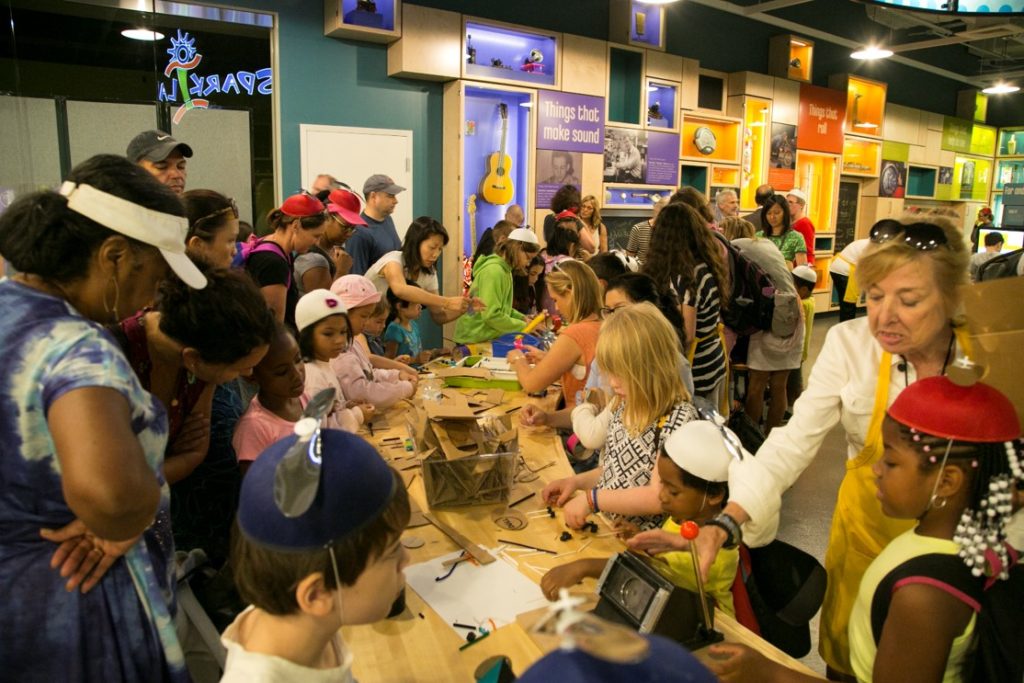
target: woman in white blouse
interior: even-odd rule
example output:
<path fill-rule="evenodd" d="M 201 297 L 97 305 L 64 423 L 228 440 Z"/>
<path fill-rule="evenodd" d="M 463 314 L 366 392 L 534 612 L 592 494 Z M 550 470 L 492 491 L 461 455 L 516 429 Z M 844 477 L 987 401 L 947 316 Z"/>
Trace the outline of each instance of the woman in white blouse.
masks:
<path fill-rule="evenodd" d="M 840 421 L 846 430 L 848 447 L 847 471 L 840 489 L 825 560 L 829 581 L 822 612 L 819 649 L 828 666 L 830 677 L 850 676 L 847 624 L 861 576 L 868 565 L 892 538 L 909 528 L 911 523 L 885 518 L 876 497 L 871 465 L 882 455 L 881 422 L 889 405 L 907 385 L 922 378 L 944 374 L 959 350 L 960 332 L 953 323 L 967 279 L 968 253 L 960 230 L 945 217 L 919 215 L 899 221 L 885 219 L 871 228 L 871 246 L 858 265 L 858 278 L 867 296 L 867 316 L 832 327 L 788 425 L 774 429 L 755 457 L 735 462 L 730 470 L 730 498 L 718 525 L 703 526 L 698 542 L 704 572 L 720 548 L 738 542 L 743 524 L 748 546 L 769 542 L 777 528 L 782 495 L 812 461 L 827 433 Z"/>

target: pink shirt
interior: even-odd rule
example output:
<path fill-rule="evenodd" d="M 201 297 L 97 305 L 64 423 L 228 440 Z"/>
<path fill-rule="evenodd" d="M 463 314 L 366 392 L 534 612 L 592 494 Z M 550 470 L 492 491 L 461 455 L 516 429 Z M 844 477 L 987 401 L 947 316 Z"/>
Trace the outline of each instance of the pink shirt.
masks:
<path fill-rule="evenodd" d="M 372 366 L 368 355 L 360 343 L 354 340 L 346 351 L 330 361 L 330 367 L 335 373 L 344 395 L 350 400 L 361 400 L 370 402 L 379 410 L 387 409 L 399 401 L 412 396 L 414 388 L 411 382 L 399 380 L 399 370 L 387 369 L 377 369 Z"/>
<path fill-rule="evenodd" d="M 305 393 L 311 398 L 324 389 L 334 389 L 336 393 L 334 404 L 323 420 L 323 426 L 328 428 L 339 429 L 355 433 L 363 421 L 363 413 L 358 407 L 346 408 L 347 399 L 333 370 L 328 362 L 319 361 L 305 362 Z"/>
<path fill-rule="evenodd" d="M 232 441 L 238 461 L 254 461 L 268 446 L 293 433 L 294 423 L 280 417 L 264 407 L 256 396 L 252 400 L 236 426 Z M 304 394 L 299 400 L 304 407 L 308 401 L 308 395 Z"/>

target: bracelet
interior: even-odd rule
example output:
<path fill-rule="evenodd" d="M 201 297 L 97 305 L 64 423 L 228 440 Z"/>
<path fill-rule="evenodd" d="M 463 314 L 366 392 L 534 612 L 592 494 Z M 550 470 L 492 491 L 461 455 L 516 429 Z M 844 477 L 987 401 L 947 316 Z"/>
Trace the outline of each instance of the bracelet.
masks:
<path fill-rule="evenodd" d="M 723 512 L 705 523 L 706 526 L 715 526 L 725 531 L 727 535 L 726 543 L 723 544 L 723 548 L 730 549 L 737 547 L 742 541 L 742 531 L 738 522 L 730 515 Z"/>
<path fill-rule="evenodd" d="M 591 489 L 592 503 L 592 510 L 596 513 L 600 513 L 600 510 L 598 506 L 598 497 L 597 493 L 599 488 L 595 487 Z"/>

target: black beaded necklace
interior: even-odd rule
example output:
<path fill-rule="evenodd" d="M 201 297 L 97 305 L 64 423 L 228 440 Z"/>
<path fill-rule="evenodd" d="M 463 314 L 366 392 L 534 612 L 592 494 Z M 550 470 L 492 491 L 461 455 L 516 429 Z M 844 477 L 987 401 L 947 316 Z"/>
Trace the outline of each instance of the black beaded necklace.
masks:
<path fill-rule="evenodd" d="M 951 333 L 950 339 L 942 367 L 939 374 L 944 376 L 951 359 L 956 335 Z M 896 368 L 903 371 L 905 382 L 905 387 L 909 386 L 908 363 L 907 359 L 902 354 L 900 355 L 901 361 Z"/>

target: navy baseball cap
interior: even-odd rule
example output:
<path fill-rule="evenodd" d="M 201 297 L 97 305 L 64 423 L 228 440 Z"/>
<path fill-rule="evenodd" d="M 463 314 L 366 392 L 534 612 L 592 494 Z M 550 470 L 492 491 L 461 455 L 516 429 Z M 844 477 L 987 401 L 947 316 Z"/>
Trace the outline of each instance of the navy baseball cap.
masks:
<path fill-rule="evenodd" d="M 257 545 L 280 551 L 306 551 L 319 549 L 359 531 L 383 513 L 395 493 L 396 481 L 391 469 L 373 447 L 361 437 L 341 430 L 321 429 L 316 437 L 320 440 L 319 456 L 315 456 L 319 461 L 320 479 L 318 489 L 310 507 L 299 516 L 287 517 L 275 501 L 275 478 L 281 461 L 300 437 L 292 435 L 275 443 L 262 452 L 247 472 L 242 484 L 238 513 L 239 527 L 246 538 Z"/>

